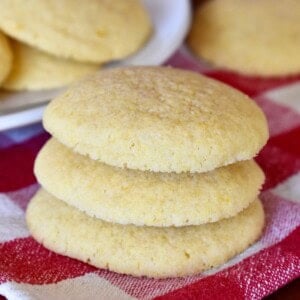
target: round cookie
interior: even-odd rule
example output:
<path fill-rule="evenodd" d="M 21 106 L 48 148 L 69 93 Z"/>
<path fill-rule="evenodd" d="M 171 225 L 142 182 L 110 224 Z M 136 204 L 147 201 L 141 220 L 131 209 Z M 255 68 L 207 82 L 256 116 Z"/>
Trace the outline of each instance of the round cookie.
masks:
<path fill-rule="evenodd" d="M 41 190 L 32 199 L 27 210 L 26 218 L 29 229 L 34 238 L 47 248 L 56 252 L 88 263 L 97 267 L 136 276 L 144 276 L 160 278 L 192 275 L 222 264 L 237 254 L 243 251 L 259 237 L 262 231 L 264 223 L 264 214 L 261 202 L 257 200 L 241 213 L 232 218 L 215 223 L 193 226 L 160 228 L 154 227 L 138 227 L 131 225 L 124 226 L 105 222 L 98 219 L 92 218 Z"/>
<path fill-rule="evenodd" d="M 187 173 L 178 174 L 174 173 L 158 173 L 116 168 L 90 159 L 84 156 L 75 153 L 52 138 L 47 143 L 40 152 L 35 163 L 35 174 L 39 182 L 49 193 L 93 217 L 99 218 L 108 222 L 152 226 L 173 226 L 196 225 L 216 221 L 236 215 L 250 204 L 257 196 L 264 179 L 264 174 L 254 161 L 244 161 L 224 167 L 205 173 L 197 173 L 193 174 Z"/>
<path fill-rule="evenodd" d="M 8 39 L 0 32 L 0 78 L 0 84 L 3 82 L 8 75 L 11 69 L 13 59 L 11 50 Z"/>
<path fill-rule="evenodd" d="M 0 3 L 0 28 L 9 35 L 17 39 L 51 54 L 61 57 L 70 58 L 80 61 L 99 63 L 115 59 L 120 59 L 133 53 L 142 46 L 148 37 L 151 31 L 151 23 L 148 15 L 139 0 L 93 0 L 85 1 L 84 6 L 81 0 L 29 0 L 25 1 L 21 0 L 2 0 Z"/>
<path fill-rule="evenodd" d="M 267 123 L 264 115 L 260 109 L 249 97 L 226 85 L 193 72 L 167 67 L 128 67 L 103 70 L 75 85 L 48 105 L 43 118 L 45 128 L 62 143 L 80 153 L 113 166 L 161 172 L 205 172 L 237 161 L 251 159 L 267 141 L 268 133 Z"/>
<path fill-rule="evenodd" d="M 11 41 L 11 44 L 14 56 L 14 63 L 11 72 L 4 82 L 2 87 L 8 90 L 35 90 L 55 88 L 66 85 L 90 73 L 96 72 L 99 68 L 99 66 L 87 63 L 84 63 L 63 59 L 53 56 L 47 54 L 31 47 L 16 41 Z"/>
<path fill-rule="evenodd" d="M 191 31 L 188 38 L 188 43 L 194 53 L 211 62 L 218 66 L 226 68 L 250 75 L 273 76 L 279 76 L 300 73 L 300 1 L 296 0 L 264 0 L 256 1 L 234 0 L 210 0 L 199 6 L 195 14 Z"/>

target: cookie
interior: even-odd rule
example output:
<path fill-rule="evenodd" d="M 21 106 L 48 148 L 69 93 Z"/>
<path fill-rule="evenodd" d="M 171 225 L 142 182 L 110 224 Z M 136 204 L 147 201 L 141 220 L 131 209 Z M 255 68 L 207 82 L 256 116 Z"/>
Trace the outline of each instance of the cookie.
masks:
<path fill-rule="evenodd" d="M 3 87 L 8 90 L 35 90 L 55 88 L 66 85 L 88 74 L 95 72 L 99 69 L 99 66 L 93 64 L 76 62 L 75 61 L 63 59 L 50 55 L 19 42 L 15 41 L 11 41 L 12 49 L 14 56 L 14 63 L 11 72 L 4 82 Z"/>
<path fill-rule="evenodd" d="M 34 238 L 50 250 L 88 263 L 97 267 L 136 276 L 145 276 L 159 278 L 192 275 L 222 264 L 244 250 L 260 236 L 264 223 L 264 214 L 261 203 L 258 199 L 245 210 L 236 216 L 216 223 L 194 226 L 160 228 L 154 227 L 138 227 L 131 225 L 124 226 L 106 222 L 90 217 L 41 190 L 32 199 L 27 210 L 26 218 L 29 229 Z"/>
<path fill-rule="evenodd" d="M 0 28 L 9 35 L 32 46 L 36 47 L 44 51 L 57 56 L 85 62 L 102 63 L 110 60 L 119 59 L 129 55 L 133 53 L 143 45 L 149 36 L 151 31 L 151 25 L 150 18 L 139 0 L 92 0 L 86 1 L 83 5 L 81 0 L 30 0 L 26 1 L 20 0 L 2 0 L 0 3 Z"/>
<path fill-rule="evenodd" d="M 75 153 L 52 138 L 40 152 L 35 163 L 35 174 L 40 184 L 51 194 L 86 213 L 106 221 L 115 223 L 154 226 L 173 226 L 196 225 L 215 221 L 233 216 L 248 206 L 257 196 L 264 179 L 263 172 L 253 160 L 241 162 L 206 173 L 183 174 L 145 172 L 141 171 L 117 168 L 92 160 L 87 157 Z"/>
<path fill-rule="evenodd" d="M 0 68 L 0 84 L 3 82 L 8 75 L 11 69 L 12 63 L 12 54 L 8 39 L 0 32 L 0 63 L 1 61 Z"/>
<path fill-rule="evenodd" d="M 252 159 L 267 141 L 268 133 L 267 123 L 263 112 L 249 97 L 226 85 L 193 72 L 167 67 L 128 67 L 103 70 L 75 85 L 48 105 L 43 118 L 45 128 L 62 143 L 79 153 L 88 155 L 93 159 L 98 160 L 113 166 L 160 172 L 205 172 L 238 161 Z"/>
<path fill-rule="evenodd" d="M 251 75 L 272 76 L 277 76 L 295 74 L 300 72 L 300 1 L 296 0 L 285 0 L 287 1 L 273 0 L 247 1 L 243 0 L 212 0 L 200 5 L 195 14 L 191 31 L 188 38 L 188 43 L 194 53 L 216 65 L 222 67 L 242 73 Z"/>

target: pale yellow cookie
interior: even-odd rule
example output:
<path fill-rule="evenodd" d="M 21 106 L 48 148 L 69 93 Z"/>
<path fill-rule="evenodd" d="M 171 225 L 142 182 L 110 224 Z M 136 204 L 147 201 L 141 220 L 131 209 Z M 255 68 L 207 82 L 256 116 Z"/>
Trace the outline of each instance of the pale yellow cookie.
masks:
<path fill-rule="evenodd" d="M 151 31 L 151 23 L 147 13 L 139 0 L 89 0 L 87 1 L 75 0 L 0 0 L 0 28 L 9 35 L 19 40 L 52 54 L 60 57 L 71 58 L 79 61 L 99 63 L 121 58 L 130 55 L 140 48 L 148 38 Z"/>
<path fill-rule="evenodd" d="M 41 189 L 31 201 L 27 210 L 26 218 L 29 229 L 34 238 L 47 248 L 56 252 L 88 263 L 97 267 L 136 276 L 144 276 L 160 278 L 192 275 L 222 264 L 237 254 L 243 251 L 260 236 L 264 223 L 264 214 L 262 206 L 259 200 L 254 201 L 247 209 L 234 217 L 216 223 L 194 226 L 160 228 L 154 227 L 138 227 L 131 225 L 124 226 L 106 222 L 93 218 L 55 198 Z"/>
<path fill-rule="evenodd" d="M 90 215 L 106 221 L 124 224 L 129 224 L 153 226 L 173 226 L 196 225 L 209 222 L 213 222 L 235 215 L 248 206 L 257 196 L 264 179 L 264 174 L 254 161 L 244 161 L 206 173 L 183 174 L 145 172 L 134 170 L 116 168 L 93 160 L 73 152 L 52 138 L 40 152 L 35 163 L 35 174 L 40 184 L 49 192 L 58 198 Z"/>
<path fill-rule="evenodd" d="M 264 114 L 256 104 L 247 96 L 228 86 L 193 72 L 167 67 L 128 67 L 101 71 L 75 85 L 48 105 L 44 115 L 44 127 L 62 143 L 79 153 L 88 155 L 92 158 L 114 166 L 135 169 L 165 172 L 203 172 L 241 160 L 247 160 L 255 156 L 268 139 L 268 128 Z"/>
<path fill-rule="evenodd" d="M 198 55 L 211 62 L 219 66 L 250 75 L 276 76 L 300 73 L 300 0 L 261 0 L 257 1 L 235 0 L 212 0 L 206 2 L 197 9 L 188 39 L 188 43 L 193 51 Z"/>
<path fill-rule="evenodd" d="M 12 54 L 8 39 L 0 32 L 0 86 L 5 79 L 8 75 L 11 69 L 12 63 Z"/>
<path fill-rule="evenodd" d="M 85 75 L 95 72 L 99 69 L 99 66 L 93 64 L 77 62 L 60 58 L 50 55 L 19 42 L 15 41 L 11 41 L 11 44 L 14 56 L 14 61 L 12 69 L 9 75 L 3 83 L 3 88 L 10 90 L 37 90 L 55 88 L 69 84 L 74 81 L 77 80 Z"/>

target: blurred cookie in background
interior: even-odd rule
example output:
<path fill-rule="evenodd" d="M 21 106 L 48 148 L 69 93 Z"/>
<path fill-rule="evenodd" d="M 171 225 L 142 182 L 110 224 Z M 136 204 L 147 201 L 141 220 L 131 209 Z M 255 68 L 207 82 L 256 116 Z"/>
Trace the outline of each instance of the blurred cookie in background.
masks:
<path fill-rule="evenodd" d="M 246 1 L 242 0 L 213 0 L 205 2 L 197 8 L 191 30 L 188 39 L 188 43 L 193 52 L 204 59 L 218 66 L 249 75 L 270 76 L 278 76 L 295 74 L 300 72 L 300 1 L 296 0 L 288 0 L 284 1 L 274 0 Z"/>
<path fill-rule="evenodd" d="M 0 85 L 7 76 L 11 68 L 12 62 L 12 54 L 8 39 L 0 32 Z"/>
<path fill-rule="evenodd" d="M 139 0 L 116 0 L 112 1 L 106 0 L 90 0 L 85 2 L 78 0 L 2 0 L 0 3 L 0 27 L 5 33 L 14 38 L 56 56 L 73 59 L 78 61 L 87 62 L 100 63 L 125 57 L 135 52 L 145 43 L 151 32 L 152 28 L 150 19 L 146 11 Z"/>
<path fill-rule="evenodd" d="M 2 88 L 9 90 L 38 90 L 55 88 L 67 85 L 80 78 L 99 69 L 99 65 L 87 63 L 83 63 L 56 57 L 48 54 L 14 40 L 11 40 L 11 45 L 14 56 L 14 60 L 11 72 L 3 83 Z"/>

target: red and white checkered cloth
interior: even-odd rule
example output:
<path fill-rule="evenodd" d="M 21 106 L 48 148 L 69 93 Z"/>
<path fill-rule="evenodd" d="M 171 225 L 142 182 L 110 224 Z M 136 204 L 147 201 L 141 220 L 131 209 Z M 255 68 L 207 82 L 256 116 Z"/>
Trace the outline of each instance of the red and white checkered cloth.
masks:
<path fill-rule="evenodd" d="M 271 137 L 268 143 L 256 159 L 264 170 L 267 177 L 261 196 L 266 211 L 267 223 L 262 238 L 250 248 L 221 267 L 195 276 L 175 279 L 158 280 L 126 276 L 95 268 L 84 263 L 50 252 L 31 238 L 25 225 L 24 214 L 28 201 L 38 188 L 32 169 L 35 157 L 40 148 L 49 137 L 40 124 L 0 133 L 0 294 L 10 299 L 185 299 L 259 299 L 300 276 L 300 94 L 300 75 L 282 79 L 268 79 L 250 78 L 225 71 L 207 68 L 199 61 L 192 58 L 185 49 L 181 49 L 169 60 L 168 64 L 204 73 L 229 84 L 249 94 L 264 110 L 269 121 Z"/>

